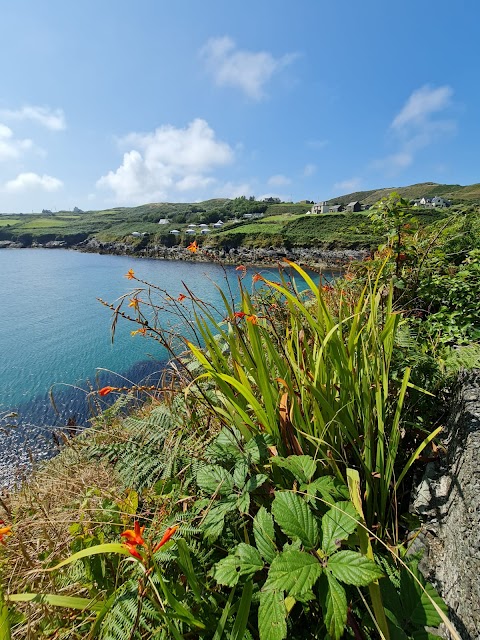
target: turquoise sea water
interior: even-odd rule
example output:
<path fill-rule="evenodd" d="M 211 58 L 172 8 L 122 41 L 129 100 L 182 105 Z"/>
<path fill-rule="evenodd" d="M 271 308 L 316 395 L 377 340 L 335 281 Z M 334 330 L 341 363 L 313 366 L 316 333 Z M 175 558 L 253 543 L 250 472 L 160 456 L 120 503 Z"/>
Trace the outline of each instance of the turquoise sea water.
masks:
<path fill-rule="evenodd" d="M 182 281 L 199 297 L 215 303 L 221 301 L 213 284 L 225 285 L 226 276 L 235 290 L 238 274 L 232 266 L 224 270 L 218 265 L 212 264 L 149 260 L 128 257 L 78 253 L 74 251 L 31 249 L 9 250 L 0 250 L 1 297 L 0 320 L 0 418 L 6 423 L 18 425 L 0 432 L 0 480 L 19 464 L 28 464 L 31 457 L 45 457 L 52 453 L 52 430 L 65 425 L 69 417 L 74 416 L 79 426 L 88 423 L 88 405 L 85 401 L 86 392 L 75 390 L 75 386 L 87 389 L 87 379 L 97 388 L 107 383 L 120 386 L 125 384 L 119 374 L 134 382 L 140 381 L 144 375 L 160 372 L 168 356 L 158 344 L 141 336 L 131 337 L 130 330 L 137 328 L 126 321 L 120 320 L 113 345 L 110 332 L 111 312 L 97 301 L 97 296 L 112 303 L 120 296 L 132 290 L 134 282 L 125 279 L 124 274 L 131 268 L 139 278 L 161 286 L 174 297 L 185 291 Z M 60 415 L 55 414 L 48 393 L 52 387 Z M 13 411 L 19 415 L 14 420 L 4 416 Z M 115 372 L 107 375 L 103 370 Z"/>
<path fill-rule="evenodd" d="M 112 314 L 97 298 L 113 303 L 122 295 L 132 291 L 136 283 L 123 277 L 129 269 L 133 269 L 137 277 L 160 287 L 176 299 L 181 292 L 186 293 L 183 283 L 198 297 L 222 308 L 221 297 L 214 284 L 226 289 L 227 280 L 233 296 L 238 294 L 238 273 L 233 266 L 224 268 L 217 264 L 154 260 L 117 256 L 90 254 L 64 250 L 26 249 L 1 249 L 0 257 L 0 485 L 10 483 L 16 470 L 30 467 L 31 461 L 48 457 L 57 450 L 51 433 L 64 429 L 68 420 L 74 418 L 77 428 L 87 426 L 91 413 L 87 393 L 92 387 L 98 389 L 105 385 L 124 386 L 142 381 L 153 382 L 159 377 L 169 355 L 154 341 L 129 334 L 137 326 L 120 319 L 113 345 L 110 330 Z M 159 325 L 167 327 L 171 317 L 160 312 Z M 251 287 L 251 275 L 259 268 L 248 273 L 244 281 L 247 289 Z M 58 414 L 53 408 L 49 395 L 52 388 Z"/>

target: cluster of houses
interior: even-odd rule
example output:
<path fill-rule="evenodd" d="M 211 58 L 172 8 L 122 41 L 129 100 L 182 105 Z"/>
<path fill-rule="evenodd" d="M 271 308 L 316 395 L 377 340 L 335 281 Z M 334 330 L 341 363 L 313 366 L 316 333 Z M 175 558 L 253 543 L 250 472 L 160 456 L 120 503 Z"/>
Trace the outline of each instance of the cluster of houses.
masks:
<path fill-rule="evenodd" d="M 358 201 L 354 201 L 350 203 L 345 206 L 341 204 L 337 204 L 331 205 L 324 201 L 313 205 L 311 209 L 307 213 L 307 215 L 314 215 L 328 213 L 336 213 L 344 211 L 351 212 L 357 212 L 368 209 L 370 205 L 364 205 Z"/>
<path fill-rule="evenodd" d="M 370 209 L 370 205 L 363 204 L 359 201 L 353 201 L 344 206 L 340 204 L 329 204 L 325 201 L 313 205 L 311 209 L 307 212 L 307 215 L 315 215 L 329 213 L 336 213 L 344 211 L 349 212 L 358 212 Z M 450 207 L 452 203 L 444 198 L 436 196 L 432 198 L 423 197 L 419 199 L 410 200 L 410 204 L 415 207 L 436 208 L 443 208 Z"/>
<path fill-rule="evenodd" d="M 437 197 L 429 198 L 423 197 L 420 199 L 416 199 L 410 202 L 414 207 L 439 208 L 446 208 L 451 206 L 452 202 L 441 197 Z"/>
<path fill-rule="evenodd" d="M 190 223 L 185 231 L 185 234 L 190 235 L 196 235 L 199 233 L 204 235 L 210 232 L 211 230 L 210 226 L 204 223 L 198 225 Z M 216 229 L 221 228 L 224 224 L 222 220 L 218 220 L 218 221 L 212 224 L 211 227 Z M 169 231 L 170 234 L 177 235 L 181 233 L 181 230 L 173 229 Z M 163 222 L 159 222 L 159 224 L 164 224 Z"/>

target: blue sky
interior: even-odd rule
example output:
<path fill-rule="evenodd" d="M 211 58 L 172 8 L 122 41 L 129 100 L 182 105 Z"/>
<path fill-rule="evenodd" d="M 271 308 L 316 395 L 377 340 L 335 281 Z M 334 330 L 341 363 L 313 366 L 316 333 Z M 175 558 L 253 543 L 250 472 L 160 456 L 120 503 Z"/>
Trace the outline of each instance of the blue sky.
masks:
<path fill-rule="evenodd" d="M 54 0 L 0 0 L 0 212 L 21 212 L 78 207 L 88 209 L 166 201 L 195 201 L 215 197 L 275 195 L 287 200 L 318 200 L 358 190 L 428 181 L 467 184 L 479 182 L 480 85 L 478 81 L 480 5 L 477 0 L 304 0 L 241 0 L 167 1 L 161 0 L 82 0 L 76 3 Z"/>

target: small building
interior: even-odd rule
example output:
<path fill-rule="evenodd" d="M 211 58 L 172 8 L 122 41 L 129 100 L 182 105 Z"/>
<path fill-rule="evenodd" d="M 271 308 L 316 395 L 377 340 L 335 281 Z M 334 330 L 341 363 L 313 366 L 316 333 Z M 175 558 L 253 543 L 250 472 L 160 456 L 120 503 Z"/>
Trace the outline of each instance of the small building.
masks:
<path fill-rule="evenodd" d="M 346 211 L 353 212 L 360 212 L 361 210 L 361 203 L 358 201 L 354 201 L 347 204 L 346 209 Z"/>
<path fill-rule="evenodd" d="M 202 228 L 207 228 L 208 226 L 207 224 L 203 223 L 199 225 L 201 229 Z"/>
<path fill-rule="evenodd" d="M 158 221 L 158 224 L 165 225 L 165 224 L 169 224 L 169 220 L 167 218 L 163 218 Z"/>
<path fill-rule="evenodd" d="M 143 234 L 139 232 L 135 231 L 131 233 L 132 236 L 137 237 L 141 237 Z"/>
<path fill-rule="evenodd" d="M 180 234 L 180 231 L 176 229 L 173 229 L 172 231 L 171 229 L 169 233 L 172 234 L 176 235 Z"/>
<path fill-rule="evenodd" d="M 191 228 L 187 228 L 185 233 L 191 235 L 191 234 L 195 234 L 198 232 L 195 229 Z"/>
<path fill-rule="evenodd" d="M 221 228 L 223 225 L 224 224 L 223 221 L 220 220 L 218 221 L 213 224 L 214 229 L 215 228 Z"/>
<path fill-rule="evenodd" d="M 451 202 L 441 197 L 435 197 L 431 199 L 431 203 L 433 207 L 444 208 L 451 206 Z"/>
<path fill-rule="evenodd" d="M 208 228 L 204 228 L 201 230 L 201 234 L 206 234 L 210 232 L 210 229 Z"/>
<path fill-rule="evenodd" d="M 330 211 L 330 213 L 338 213 L 343 211 L 344 209 L 343 205 L 339 204 L 334 204 L 336 205 L 330 205 L 329 209 Z"/>

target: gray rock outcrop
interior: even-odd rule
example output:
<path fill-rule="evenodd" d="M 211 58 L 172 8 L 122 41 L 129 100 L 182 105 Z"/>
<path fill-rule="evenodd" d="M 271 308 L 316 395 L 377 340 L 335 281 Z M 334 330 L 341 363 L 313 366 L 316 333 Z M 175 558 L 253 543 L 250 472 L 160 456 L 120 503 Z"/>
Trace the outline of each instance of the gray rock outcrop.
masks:
<path fill-rule="evenodd" d="M 420 567 L 426 578 L 434 584 L 450 609 L 449 616 L 461 637 L 466 640 L 478 640 L 480 636 L 480 370 L 474 370 L 460 375 L 452 391 L 446 442 L 447 454 L 439 463 L 430 463 L 416 492 L 412 508 L 421 518 L 424 523 L 416 547 L 423 547 L 425 552 Z"/>

